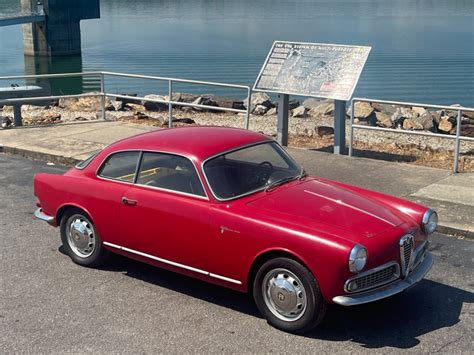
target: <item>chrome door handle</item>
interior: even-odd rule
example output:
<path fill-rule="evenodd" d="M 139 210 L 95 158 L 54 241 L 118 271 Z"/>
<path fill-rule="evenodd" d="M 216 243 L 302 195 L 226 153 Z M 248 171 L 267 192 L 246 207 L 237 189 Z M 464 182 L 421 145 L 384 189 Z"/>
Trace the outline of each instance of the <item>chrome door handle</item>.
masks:
<path fill-rule="evenodd" d="M 131 206 L 135 206 L 137 204 L 137 200 L 134 200 L 126 198 L 127 197 L 122 197 L 121 202 L 125 205 Z"/>

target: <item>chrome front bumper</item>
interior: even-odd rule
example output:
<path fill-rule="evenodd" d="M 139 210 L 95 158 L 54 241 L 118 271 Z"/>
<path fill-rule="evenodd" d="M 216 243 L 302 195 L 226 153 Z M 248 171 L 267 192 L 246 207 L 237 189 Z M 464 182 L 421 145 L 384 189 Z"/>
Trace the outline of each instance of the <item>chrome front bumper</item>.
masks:
<path fill-rule="evenodd" d="M 39 219 L 48 223 L 54 223 L 54 217 L 52 216 L 50 216 L 44 213 L 41 208 L 39 208 L 34 212 L 34 216 Z"/>
<path fill-rule="evenodd" d="M 344 306 L 350 306 L 363 304 L 373 302 L 381 299 L 386 298 L 401 292 L 411 287 L 423 279 L 425 275 L 429 272 L 433 264 L 433 258 L 432 253 L 426 252 L 423 261 L 409 274 L 407 278 L 399 280 L 386 286 L 359 294 L 346 295 L 342 296 L 336 296 L 331 300 L 335 303 Z"/>

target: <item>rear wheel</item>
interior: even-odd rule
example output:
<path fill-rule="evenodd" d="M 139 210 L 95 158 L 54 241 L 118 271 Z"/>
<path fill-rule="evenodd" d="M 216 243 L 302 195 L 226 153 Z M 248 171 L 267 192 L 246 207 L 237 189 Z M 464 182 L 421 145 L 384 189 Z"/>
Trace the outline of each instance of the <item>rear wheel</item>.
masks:
<path fill-rule="evenodd" d="M 277 328 L 288 332 L 297 333 L 304 333 L 316 327 L 323 320 L 326 310 L 326 303 L 322 297 L 317 281 L 308 269 L 293 259 L 285 258 L 277 258 L 268 261 L 259 269 L 254 280 L 253 291 L 255 301 L 262 315 L 267 319 L 268 323 Z"/>
<path fill-rule="evenodd" d="M 66 212 L 61 220 L 60 226 L 62 243 L 67 253 L 74 262 L 80 265 L 90 267 L 96 267 L 101 265 L 106 259 L 108 255 L 108 251 L 103 248 L 102 241 L 97 233 L 96 229 L 89 216 L 81 210 L 77 209 L 71 209 Z"/>

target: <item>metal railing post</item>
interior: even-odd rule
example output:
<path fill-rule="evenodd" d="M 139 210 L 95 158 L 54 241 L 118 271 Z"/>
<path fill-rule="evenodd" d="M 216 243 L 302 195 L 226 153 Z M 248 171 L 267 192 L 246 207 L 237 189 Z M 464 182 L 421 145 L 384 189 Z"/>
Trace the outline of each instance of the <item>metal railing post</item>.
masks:
<path fill-rule="evenodd" d="M 101 111 L 102 119 L 105 120 L 106 120 L 106 110 L 105 105 L 106 101 L 105 84 L 105 77 L 103 73 L 100 73 L 100 77 L 101 95 L 101 107 L 102 113 Z"/>
<path fill-rule="evenodd" d="M 353 131 L 354 131 L 353 127 L 355 112 L 354 114 L 355 106 L 355 99 L 352 99 L 351 102 L 351 108 L 349 136 L 349 153 L 348 153 L 350 157 L 353 155 Z"/>
<path fill-rule="evenodd" d="M 461 110 L 458 110 L 457 120 L 456 135 L 454 153 L 454 166 L 453 171 L 454 169 L 454 174 L 458 174 L 459 163 L 460 143 L 461 124 L 462 112 Z"/>
<path fill-rule="evenodd" d="M 173 108 L 172 99 L 172 94 L 173 90 L 172 85 L 172 80 L 169 80 L 169 100 L 168 104 L 169 108 L 169 118 L 168 127 L 171 128 L 173 127 L 172 118 L 173 120 L 172 113 Z"/>
<path fill-rule="evenodd" d="M 248 91 L 248 100 L 246 113 L 245 122 L 245 129 L 249 130 L 250 119 L 251 101 L 252 90 L 249 86 Z"/>

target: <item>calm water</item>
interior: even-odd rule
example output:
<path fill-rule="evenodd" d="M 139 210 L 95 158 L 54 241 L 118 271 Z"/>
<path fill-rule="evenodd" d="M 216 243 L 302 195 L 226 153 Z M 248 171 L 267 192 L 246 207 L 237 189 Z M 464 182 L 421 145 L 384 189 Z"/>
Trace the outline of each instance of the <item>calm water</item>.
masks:
<path fill-rule="evenodd" d="M 105 70 L 245 84 L 253 84 L 272 42 L 277 40 L 369 45 L 373 49 L 354 95 L 376 98 L 450 104 L 455 102 L 474 107 L 474 0 L 221 0 L 101 0 L 102 19 L 82 21 L 82 58 L 66 59 L 55 59 L 53 63 L 39 63 L 23 56 L 21 26 L 0 27 L 0 75 L 9 75 L 47 71 L 51 72 Z M 108 91 L 147 93 L 161 91 L 163 87 L 141 81 L 121 80 L 108 84 Z M 19 0 L 0 0 L 0 17 L 10 13 L 18 12 Z M 95 82 L 83 82 L 83 87 L 87 90 L 96 88 Z M 176 89 L 190 91 L 188 87 Z M 211 90 L 196 88 L 201 92 Z"/>

